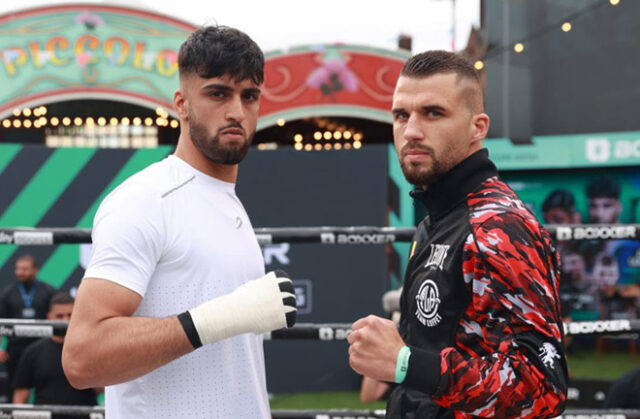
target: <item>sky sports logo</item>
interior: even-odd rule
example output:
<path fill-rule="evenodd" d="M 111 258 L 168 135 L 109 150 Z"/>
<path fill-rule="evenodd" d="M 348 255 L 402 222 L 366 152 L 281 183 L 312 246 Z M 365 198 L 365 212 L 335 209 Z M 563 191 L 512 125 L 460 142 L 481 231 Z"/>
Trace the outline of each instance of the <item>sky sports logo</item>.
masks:
<path fill-rule="evenodd" d="M 0 232 L 0 244 L 12 244 L 13 242 L 13 235 L 11 234 L 7 234 L 4 232 Z"/>
<path fill-rule="evenodd" d="M 605 137 L 587 138 L 585 145 L 585 150 L 586 158 L 589 162 L 596 163 L 604 163 L 613 160 L 636 159 L 640 158 L 640 139 L 632 140 L 619 140 L 615 141 Z"/>

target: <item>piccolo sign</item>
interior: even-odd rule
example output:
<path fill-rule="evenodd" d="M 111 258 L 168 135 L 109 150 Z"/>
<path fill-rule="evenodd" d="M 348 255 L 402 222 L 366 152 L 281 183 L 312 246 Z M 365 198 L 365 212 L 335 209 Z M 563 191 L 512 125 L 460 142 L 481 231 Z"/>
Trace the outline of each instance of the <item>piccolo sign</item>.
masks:
<path fill-rule="evenodd" d="M 48 97 L 55 97 L 58 101 L 63 96 L 76 99 L 82 92 L 90 91 L 95 95 L 132 102 L 142 102 L 147 105 L 169 103 L 177 84 L 177 51 L 180 45 L 193 29 L 192 25 L 150 12 L 134 9 L 111 6 L 87 5 L 64 5 L 20 11 L 0 16 L 0 83 L 3 87 L 0 91 L 0 115 L 29 102 L 46 103 Z"/>

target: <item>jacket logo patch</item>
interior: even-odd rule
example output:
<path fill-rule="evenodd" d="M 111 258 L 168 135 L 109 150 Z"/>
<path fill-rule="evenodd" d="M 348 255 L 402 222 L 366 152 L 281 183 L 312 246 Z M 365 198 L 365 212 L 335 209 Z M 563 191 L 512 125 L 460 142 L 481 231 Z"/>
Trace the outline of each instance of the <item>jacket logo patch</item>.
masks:
<path fill-rule="evenodd" d="M 439 290 L 435 282 L 431 280 L 425 280 L 421 285 L 416 296 L 417 306 L 416 317 L 422 324 L 428 327 L 436 326 L 443 319 L 438 313 L 439 305 L 441 301 L 439 298 Z"/>
<path fill-rule="evenodd" d="M 561 357 L 553 345 L 549 343 L 544 343 L 542 347 L 538 349 L 540 350 L 539 356 L 545 366 L 552 369 L 555 369 L 555 359 L 560 359 Z"/>
<path fill-rule="evenodd" d="M 446 258 L 450 245 L 434 244 L 430 244 L 431 252 L 426 264 L 425 263 L 425 268 L 432 266 L 434 266 L 442 270 L 444 262 Z"/>

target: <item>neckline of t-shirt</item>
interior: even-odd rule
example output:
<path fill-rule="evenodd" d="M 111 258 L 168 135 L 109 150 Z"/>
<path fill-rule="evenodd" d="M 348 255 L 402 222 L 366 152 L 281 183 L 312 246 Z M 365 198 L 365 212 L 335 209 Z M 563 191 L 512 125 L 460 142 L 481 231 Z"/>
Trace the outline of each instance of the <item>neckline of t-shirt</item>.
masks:
<path fill-rule="evenodd" d="M 224 181 L 209 175 L 197 169 L 179 157 L 173 154 L 166 157 L 171 161 L 174 162 L 183 168 L 196 175 L 200 179 L 213 185 L 223 187 L 235 191 L 235 183 L 226 182 Z"/>

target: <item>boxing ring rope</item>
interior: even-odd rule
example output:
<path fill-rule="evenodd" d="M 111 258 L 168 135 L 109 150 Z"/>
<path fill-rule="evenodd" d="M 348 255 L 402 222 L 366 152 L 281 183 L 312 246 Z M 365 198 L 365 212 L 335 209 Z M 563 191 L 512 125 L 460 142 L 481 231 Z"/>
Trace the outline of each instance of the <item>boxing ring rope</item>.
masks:
<path fill-rule="evenodd" d="M 0 418 L 5 419 L 51 419 L 53 414 L 62 414 L 94 419 L 105 419 L 104 406 L 74 406 L 52 405 L 6 404 L 0 404 Z M 385 417 L 385 410 L 362 410 L 332 409 L 330 410 L 271 410 L 272 419 L 379 419 Z M 570 419 L 640 419 L 640 410 L 612 409 L 608 410 L 596 409 L 569 409 L 557 418 Z"/>
<path fill-rule="evenodd" d="M 397 242 L 411 242 L 415 228 L 353 226 L 349 227 L 311 227 L 255 228 L 257 241 L 262 245 L 282 243 L 316 243 L 332 245 L 350 245 L 387 244 Z M 71 228 L 0 228 L 0 244 L 27 245 L 49 245 L 91 243 L 91 230 Z M 545 225 L 546 230 L 558 241 L 579 240 L 616 240 L 620 239 L 640 240 L 640 224 L 581 224 L 577 225 Z M 0 404 L 0 419 L 50 419 L 52 414 L 65 414 L 96 419 L 104 419 L 104 406 L 15 405 L 11 404 Z M 289 329 L 283 329 L 264 334 L 265 341 L 277 339 L 334 341 L 345 340 L 351 331 L 351 323 L 332 323 L 322 324 L 300 323 Z M 0 335 L 23 337 L 49 337 L 55 335 L 62 335 L 66 332 L 67 322 L 61 321 L 10 319 L 0 319 Z M 565 336 L 588 335 L 615 335 L 640 332 L 640 319 L 606 320 L 571 322 L 564 324 Z M 355 410 L 334 409 L 321 411 L 309 410 L 272 410 L 272 419 L 375 419 L 384 418 L 385 410 Z M 572 419 L 640 419 L 640 410 L 624 410 L 568 409 L 559 418 Z"/>
<path fill-rule="evenodd" d="M 328 323 L 324 324 L 300 323 L 288 329 L 279 329 L 263 335 L 266 340 L 313 340 L 326 341 L 345 340 L 351 331 L 351 323 Z M 42 337 L 61 336 L 65 334 L 68 322 L 31 319 L 0 319 L 0 335 L 20 337 Z M 572 322 L 564 323 L 565 336 L 590 335 L 616 335 L 640 332 L 640 319 L 622 319 L 620 320 L 603 320 Z"/>
<path fill-rule="evenodd" d="M 327 226 L 319 227 L 255 228 L 256 239 L 261 245 L 281 243 L 300 243 L 347 244 L 357 245 L 368 244 L 384 244 L 398 242 L 410 242 L 415 231 L 415 227 L 376 227 L 364 226 L 334 227 Z M 0 244 L 31 245 L 47 245 L 91 243 L 91 229 L 63 228 L 0 228 Z M 623 239 L 640 240 L 640 224 L 578 224 L 574 225 L 546 225 L 545 227 L 554 238 L 559 241 L 578 240 L 614 240 Z"/>

